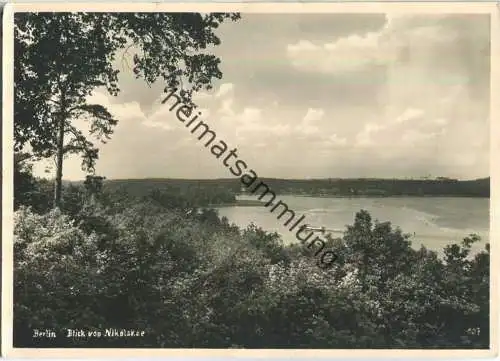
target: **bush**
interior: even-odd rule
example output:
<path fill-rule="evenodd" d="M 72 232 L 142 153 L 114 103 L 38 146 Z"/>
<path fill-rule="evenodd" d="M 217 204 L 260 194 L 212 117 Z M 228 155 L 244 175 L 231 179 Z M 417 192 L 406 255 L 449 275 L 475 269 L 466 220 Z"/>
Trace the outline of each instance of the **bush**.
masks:
<path fill-rule="evenodd" d="M 58 346 L 127 347 L 364 348 L 487 348 L 489 341 L 489 250 L 470 257 L 470 246 L 479 239 L 474 236 L 466 238 L 461 244 L 447 246 L 444 260 L 425 248 L 413 250 L 407 236 L 387 223 L 373 221 L 367 211 L 359 212 L 341 240 L 328 240 L 342 255 L 342 260 L 329 270 L 318 269 L 314 259 L 296 245 L 284 246 L 278 235 L 265 232 L 254 226 L 241 230 L 218 217 L 217 212 L 180 201 L 176 206 L 165 195 L 161 202 L 150 199 L 140 201 L 112 202 L 105 192 L 89 198 L 82 188 L 68 188 L 66 215 L 56 210 L 40 215 L 21 205 L 15 214 L 15 295 L 14 304 L 15 318 L 14 341 L 16 346 L 55 347 L 54 341 L 44 344 L 34 343 L 31 333 L 32 328 L 81 328 L 86 330 L 112 328 L 140 329 L 146 331 L 146 338 L 58 339 Z"/>
<path fill-rule="evenodd" d="M 96 303 L 100 298 L 107 281 L 102 272 L 106 262 L 106 254 L 97 250 L 98 236 L 94 233 L 88 235 L 74 225 L 74 221 L 57 210 L 41 215 L 33 213 L 29 208 L 21 207 L 15 214 L 14 247 L 14 284 L 15 288 L 14 307 L 15 320 L 14 333 L 14 344 L 32 343 L 32 330 L 50 328 L 58 331 L 58 335 L 64 335 L 64 329 L 83 327 L 89 329 L 103 327 L 106 319 Z"/>

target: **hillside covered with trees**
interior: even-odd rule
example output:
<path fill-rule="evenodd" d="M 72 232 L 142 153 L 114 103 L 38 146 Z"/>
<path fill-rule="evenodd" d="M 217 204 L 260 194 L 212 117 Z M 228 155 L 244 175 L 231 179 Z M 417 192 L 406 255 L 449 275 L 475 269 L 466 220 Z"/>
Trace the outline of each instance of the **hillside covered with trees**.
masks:
<path fill-rule="evenodd" d="M 305 195 L 331 197 L 383 197 L 400 196 L 429 197 L 433 196 L 454 197 L 490 197 L 490 179 L 486 178 L 474 180 L 463 180 L 463 181 L 448 179 L 421 180 L 383 179 L 322 179 L 298 180 L 267 178 L 259 178 L 259 180 L 267 184 L 271 190 L 278 194 Z M 190 192 L 203 191 L 214 192 L 218 195 L 213 204 L 223 203 L 228 200 L 230 204 L 232 196 L 241 192 L 242 185 L 239 179 L 235 178 L 209 179 L 204 180 L 182 179 L 139 179 L 105 180 L 105 187 L 111 190 L 122 190 L 135 195 L 145 195 L 155 189 L 161 190 L 166 189 L 176 189 L 180 192 Z"/>

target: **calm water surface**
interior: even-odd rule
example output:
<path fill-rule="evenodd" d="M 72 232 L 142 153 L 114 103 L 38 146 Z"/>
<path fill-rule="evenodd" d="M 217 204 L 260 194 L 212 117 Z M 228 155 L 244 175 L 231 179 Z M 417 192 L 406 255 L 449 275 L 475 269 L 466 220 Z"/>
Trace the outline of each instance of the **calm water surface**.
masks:
<path fill-rule="evenodd" d="M 352 225 L 356 211 L 364 209 L 371 213 L 373 219 L 377 219 L 382 222 L 389 221 L 395 226 L 399 226 L 403 232 L 411 234 L 412 243 L 414 247 L 419 248 L 421 244 L 430 249 L 441 251 L 444 246 L 451 243 L 458 242 L 471 233 L 479 234 L 483 241 L 473 247 L 474 251 L 482 250 L 489 237 L 489 198 L 470 198 L 430 197 L 426 198 L 408 197 L 380 198 L 326 198 L 291 196 L 281 196 L 280 199 L 288 204 L 290 209 L 294 210 L 299 218 L 303 213 L 306 217 L 304 222 L 316 227 L 322 226 L 331 229 L 345 230 L 346 225 Z M 219 209 L 219 214 L 228 218 L 230 222 L 234 223 L 243 228 L 252 223 L 268 231 L 275 231 L 281 234 L 285 243 L 296 242 L 295 235 L 287 230 L 280 221 L 276 219 L 276 214 L 270 213 L 268 207 L 225 207 Z"/>

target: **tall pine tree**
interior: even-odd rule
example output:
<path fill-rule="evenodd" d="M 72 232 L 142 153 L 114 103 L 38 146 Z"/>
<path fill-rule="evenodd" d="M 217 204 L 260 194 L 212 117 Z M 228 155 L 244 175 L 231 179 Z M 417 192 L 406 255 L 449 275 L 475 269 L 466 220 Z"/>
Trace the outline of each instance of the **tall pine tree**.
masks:
<path fill-rule="evenodd" d="M 88 136 L 74 125 L 76 118 L 89 121 L 90 135 L 100 142 L 109 139 L 118 120 L 102 105 L 88 103 L 87 99 L 97 87 L 106 87 L 111 95 L 115 96 L 119 93 L 118 80 L 119 70 L 112 66 L 118 51 L 135 49 L 133 70 L 137 78 L 143 78 L 149 85 L 162 78 L 167 87 L 181 87 L 185 100 L 190 101 L 193 92 L 210 89 L 213 79 L 223 77 L 219 67 L 220 59 L 205 50 L 210 46 L 218 46 L 221 40 L 213 32 L 225 19 L 238 20 L 240 15 L 229 13 L 200 14 L 196 13 L 81 13 L 19 13 L 15 15 L 15 105 L 14 136 L 16 152 L 26 151 L 27 147 L 38 156 L 56 158 L 56 175 L 54 197 L 54 207 L 59 207 L 61 198 L 64 155 L 71 154 L 82 154 L 82 168 L 92 174 L 99 150 Z"/>

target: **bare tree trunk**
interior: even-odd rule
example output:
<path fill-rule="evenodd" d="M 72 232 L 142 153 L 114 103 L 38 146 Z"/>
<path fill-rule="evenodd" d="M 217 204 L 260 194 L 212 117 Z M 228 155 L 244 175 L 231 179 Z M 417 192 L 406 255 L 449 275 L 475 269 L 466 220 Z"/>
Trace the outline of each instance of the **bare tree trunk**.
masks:
<path fill-rule="evenodd" d="M 59 124 L 59 131 L 57 145 L 56 177 L 55 181 L 54 202 L 54 208 L 60 208 L 62 189 L 62 178 L 63 156 L 64 134 L 64 118 L 61 117 Z"/>
<path fill-rule="evenodd" d="M 65 104 L 65 94 L 66 93 L 62 92 L 59 116 L 59 125 L 57 142 L 56 167 L 56 174 L 54 196 L 54 208 L 60 208 L 62 192 L 63 158 L 64 154 L 63 150 L 64 146 L 64 141 L 65 121 L 66 119 L 64 110 Z"/>

